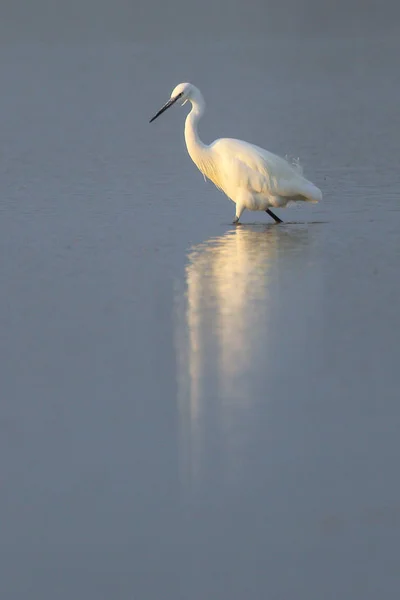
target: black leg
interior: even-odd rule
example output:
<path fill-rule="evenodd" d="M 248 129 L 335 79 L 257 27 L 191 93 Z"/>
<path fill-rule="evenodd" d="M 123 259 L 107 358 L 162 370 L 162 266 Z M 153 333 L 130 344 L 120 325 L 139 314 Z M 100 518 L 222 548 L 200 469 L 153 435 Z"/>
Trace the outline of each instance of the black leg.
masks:
<path fill-rule="evenodd" d="M 265 211 L 268 215 L 274 219 L 276 223 L 282 223 L 283 221 L 273 213 L 270 209 L 266 209 L 266 211 Z"/>

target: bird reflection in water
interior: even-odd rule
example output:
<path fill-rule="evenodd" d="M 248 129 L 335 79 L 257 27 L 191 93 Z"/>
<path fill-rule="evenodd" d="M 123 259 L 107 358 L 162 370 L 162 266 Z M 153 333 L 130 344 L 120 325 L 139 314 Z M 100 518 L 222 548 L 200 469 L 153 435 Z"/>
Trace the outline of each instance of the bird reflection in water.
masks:
<path fill-rule="evenodd" d="M 207 427 L 218 428 L 218 438 L 223 446 L 222 453 L 231 455 L 238 437 L 235 432 L 241 425 L 242 419 L 254 400 L 254 377 L 268 364 L 270 355 L 275 349 L 268 337 L 272 317 L 271 304 L 276 306 L 280 271 L 289 261 L 291 265 L 309 244 L 309 229 L 304 227 L 265 225 L 246 225 L 194 247 L 189 251 L 186 272 L 186 293 L 178 295 L 177 318 L 177 330 L 179 409 L 181 423 L 183 468 L 192 482 L 199 476 L 210 449 L 206 447 Z"/>

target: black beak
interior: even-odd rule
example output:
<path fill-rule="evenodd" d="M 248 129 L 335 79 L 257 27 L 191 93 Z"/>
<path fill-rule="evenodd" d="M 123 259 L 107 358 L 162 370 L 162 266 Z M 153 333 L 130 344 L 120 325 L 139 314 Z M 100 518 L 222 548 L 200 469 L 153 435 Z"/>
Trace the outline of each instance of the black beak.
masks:
<path fill-rule="evenodd" d="M 183 93 L 179 94 L 173 98 L 172 98 L 156 113 L 154 117 L 151 118 L 149 122 L 151 123 L 152 122 L 163 113 L 177 101 L 182 95 L 182 94 Z"/>

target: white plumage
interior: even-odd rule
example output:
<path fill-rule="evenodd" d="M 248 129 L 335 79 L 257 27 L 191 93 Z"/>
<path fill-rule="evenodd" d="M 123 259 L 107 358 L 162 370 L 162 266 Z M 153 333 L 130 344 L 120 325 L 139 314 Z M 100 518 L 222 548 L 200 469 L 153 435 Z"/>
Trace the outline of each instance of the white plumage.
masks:
<path fill-rule="evenodd" d="M 270 209 L 270 207 L 281 208 L 294 201 L 318 202 L 322 197 L 321 190 L 304 177 L 299 166 L 291 164 L 285 159 L 252 144 L 239 140 L 227 138 L 218 139 L 210 145 L 206 145 L 200 140 L 197 129 L 198 122 L 205 111 L 205 103 L 201 92 L 191 83 L 180 83 L 173 91 L 170 99 L 151 120 L 150 123 L 177 101 L 182 101 L 182 105 L 189 101 L 193 106 L 185 121 L 185 139 L 189 155 L 202 173 L 229 197 L 237 205 L 234 223 L 238 223 L 240 217 L 245 209 L 252 210 L 265 211 L 278 222 L 282 222 Z"/>

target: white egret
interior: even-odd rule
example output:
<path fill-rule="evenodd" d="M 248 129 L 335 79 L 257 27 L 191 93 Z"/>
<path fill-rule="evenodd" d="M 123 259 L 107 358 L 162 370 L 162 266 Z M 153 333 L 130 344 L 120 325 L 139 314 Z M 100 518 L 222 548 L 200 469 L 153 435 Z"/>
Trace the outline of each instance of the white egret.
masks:
<path fill-rule="evenodd" d="M 219 139 L 206 146 L 199 138 L 197 127 L 199 121 L 205 110 L 205 103 L 200 90 L 190 83 L 181 83 L 175 87 L 168 102 L 162 107 L 150 121 L 150 123 L 179 100 L 183 106 L 188 100 L 193 106 L 185 121 L 185 139 L 189 155 L 200 171 L 231 199 L 236 205 L 235 219 L 233 223 L 237 224 L 244 210 L 266 211 L 277 223 L 283 222 L 270 209 L 270 207 L 281 208 L 294 201 L 318 202 L 322 197 L 320 189 L 303 177 L 300 166 L 290 164 L 287 160 L 252 144 L 239 140 L 227 138 Z"/>

